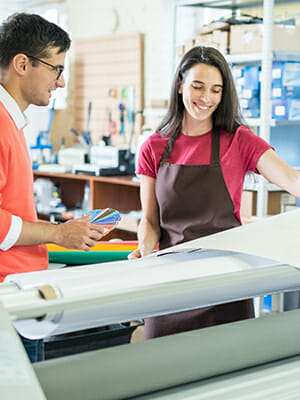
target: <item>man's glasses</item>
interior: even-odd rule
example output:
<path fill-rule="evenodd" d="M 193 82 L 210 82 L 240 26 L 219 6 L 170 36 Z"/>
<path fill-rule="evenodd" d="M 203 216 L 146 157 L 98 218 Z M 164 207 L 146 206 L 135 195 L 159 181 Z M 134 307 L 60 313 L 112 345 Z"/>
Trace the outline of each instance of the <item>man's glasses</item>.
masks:
<path fill-rule="evenodd" d="M 57 72 L 57 75 L 56 80 L 58 80 L 63 72 L 64 71 L 64 67 L 62 66 L 56 66 L 48 63 L 34 56 L 28 55 L 26 56 L 29 57 L 29 58 L 37 61 L 41 63 L 50 67 Z"/>

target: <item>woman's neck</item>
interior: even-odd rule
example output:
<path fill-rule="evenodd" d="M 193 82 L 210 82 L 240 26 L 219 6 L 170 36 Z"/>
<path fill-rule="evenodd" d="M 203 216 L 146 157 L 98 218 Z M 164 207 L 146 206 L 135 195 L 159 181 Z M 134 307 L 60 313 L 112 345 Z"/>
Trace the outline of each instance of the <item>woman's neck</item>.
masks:
<path fill-rule="evenodd" d="M 184 135 L 189 136 L 199 136 L 204 134 L 212 130 L 212 120 L 199 121 L 195 120 L 187 120 L 184 116 L 182 124 L 182 128 L 181 130 Z"/>

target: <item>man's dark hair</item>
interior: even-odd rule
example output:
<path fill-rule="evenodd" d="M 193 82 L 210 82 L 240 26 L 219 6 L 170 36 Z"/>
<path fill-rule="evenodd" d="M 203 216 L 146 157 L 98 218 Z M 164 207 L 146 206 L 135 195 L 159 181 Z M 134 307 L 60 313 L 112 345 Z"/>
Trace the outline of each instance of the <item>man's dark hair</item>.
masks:
<path fill-rule="evenodd" d="M 39 58 L 47 58 L 49 55 L 49 49 L 53 47 L 58 47 L 58 53 L 66 51 L 69 49 L 71 42 L 69 35 L 65 31 L 55 24 L 48 21 L 36 14 L 16 13 L 6 19 L 0 26 L 0 68 L 7 68 L 15 55 L 22 53 Z"/>

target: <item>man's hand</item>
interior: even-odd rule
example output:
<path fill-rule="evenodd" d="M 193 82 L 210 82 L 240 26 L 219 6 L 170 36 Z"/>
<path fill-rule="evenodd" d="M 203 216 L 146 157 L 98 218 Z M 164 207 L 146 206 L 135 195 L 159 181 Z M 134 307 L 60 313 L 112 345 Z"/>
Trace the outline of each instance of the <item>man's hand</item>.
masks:
<path fill-rule="evenodd" d="M 60 224 L 56 225 L 56 233 L 55 244 L 68 248 L 73 249 L 78 249 L 88 251 L 91 247 L 95 246 L 98 241 L 105 235 L 104 228 L 100 225 L 94 224 L 89 222 L 90 216 L 84 216 L 86 217 L 79 218 Z"/>
<path fill-rule="evenodd" d="M 33 222 L 23 221 L 21 233 L 15 245 L 18 246 L 30 246 L 49 243 L 53 243 L 63 247 L 88 251 L 92 247 L 105 235 L 104 228 L 100 225 L 89 223 L 90 216 L 84 216 L 86 217 L 79 218 L 60 224 L 54 224 L 46 221 L 40 222 Z"/>

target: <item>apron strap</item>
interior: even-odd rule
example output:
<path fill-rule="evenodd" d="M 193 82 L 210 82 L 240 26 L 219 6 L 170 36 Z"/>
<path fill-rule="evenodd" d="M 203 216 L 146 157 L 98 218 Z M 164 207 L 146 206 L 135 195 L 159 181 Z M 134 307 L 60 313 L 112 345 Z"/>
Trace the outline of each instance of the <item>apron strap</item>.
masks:
<path fill-rule="evenodd" d="M 160 165 L 167 162 L 168 159 L 170 155 L 176 140 L 180 131 L 178 128 L 177 132 L 176 130 L 173 135 L 171 135 L 166 145 L 163 153 L 161 158 Z"/>
<path fill-rule="evenodd" d="M 220 130 L 217 130 L 213 129 L 212 134 L 212 154 L 211 161 L 213 165 L 219 164 L 220 143 Z"/>

